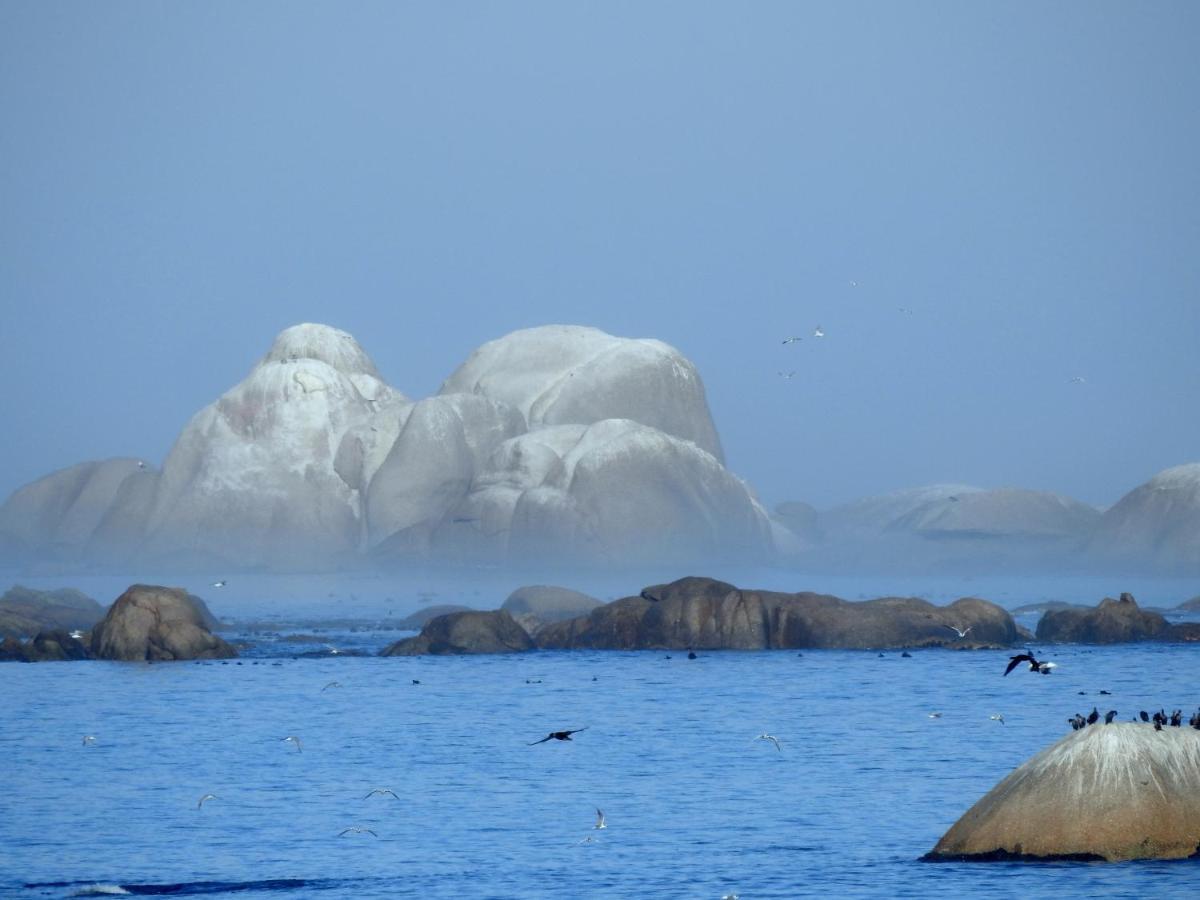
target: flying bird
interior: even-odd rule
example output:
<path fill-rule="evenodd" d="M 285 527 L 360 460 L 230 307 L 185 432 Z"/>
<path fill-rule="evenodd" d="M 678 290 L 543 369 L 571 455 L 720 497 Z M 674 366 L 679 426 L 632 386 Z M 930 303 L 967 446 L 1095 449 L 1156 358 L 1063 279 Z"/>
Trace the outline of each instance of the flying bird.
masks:
<path fill-rule="evenodd" d="M 222 588 L 226 586 L 227 582 L 226 580 L 220 580 L 212 583 L 211 586 L 215 588 Z"/>
<path fill-rule="evenodd" d="M 202 807 L 203 803 L 207 800 L 218 799 L 217 796 L 211 793 L 205 793 L 199 800 L 197 807 L 198 809 Z"/>
<path fill-rule="evenodd" d="M 1002 714 L 996 713 L 998 714 L 992 714 L 989 718 L 994 721 L 999 721 L 1003 726 L 1005 723 L 1004 718 Z"/>
<path fill-rule="evenodd" d="M 84 636 L 84 632 L 80 630 L 74 630 L 69 633 L 69 635 L 72 639 L 79 640 Z"/>
<path fill-rule="evenodd" d="M 1083 384 L 1087 383 L 1087 379 L 1082 376 L 1075 376 L 1067 380 L 1069 384 Z"/>
<path fill-rule="evenodd" d="M 93 735 L 85 735 L 82 739 L 83 746 L 87 746 L 95 743 L 97 738 Z"/>
<path fill-rule="evenodd" d="M 803 338 L 798 336 L 790 336 L 782 341 L 782 344 L 786 345 L 792 343 L 799 342 L 803 340 Z"/>
<path fill-rule="evenodd" d="M 349 834 L 356 834 L 367 833 L 377 838 L 378 836 L 373 830 L 360 826 L 353 826 L 342 831 L 338 836 L 340 837 Z"/>
<path fill-rule="evenodd" d="M 1058 666 L 1052 662 L 1039 662 L 1029 653 L 1025 653 L 1010 657 L 1010 661 L 1004 673 L 1005 677 L 1022 662 L 1029 662 L 1029 672 L 1038 672 L 1042 674 L 1050 674 L 1050 670 Z"/>
<path fill-rule="evenodd" d="M 552 740 L 565 741 L 572 741 L 571 735 L 588 729 L 586 727 L 581 729 L 558 731 L 549 733 L 546 737 L 528 745 L 532 746 Z"/>
<path fill-rule="evenodd" d="M 140 469 L 144 469 L 146 468 L 146 464 L 143 460 L 138 460 L 137 463 L 137 467 Z"/>
<path fill-rule="evenodd" d="M 777 750 L 777 751 L 781 752 L 780 742 L 777 737 L 764 733 L 758 736 L 755 740 L 766 740 L 772 742 Z"/>
<path fill-rule="evenodd" d="M 377 789 L 379 788 L 371 790 L 367 795 L 363 796 L 363 800 L 369 799 L 371 796 L 378 795 L 389 795 L 398 800 L 400 799 L 391 789 Z"/>
<path fill-rule="evenodd" d="M 823 338 L 825 335 L 825 333 L 819 324 L 813 331 L 813 337 L 818 338 Z"/>
<path fill-rule="evenodd" d="M 972 626 L 969 626 L 965 629 L 961 629 L 957 626 L 944 624 L 943 626 L 955 631 L 960 639 L 965 638 L 966 634 L 971 630 Z"/>
<path fill-rule="evenodd" d="M 791 379 L 795 377 L 797 372 L 794 370 L 785 372 L 781 371 L 777 372 L 779 376 L 785 379 Z"/>
<path fill-rule="evenodd" d="M 298 752 L 302 752 L 301 742 L 299 738 L 295 736 L 288 736 L 280 740 L 282 742 L 286 742 L 294 744 Z"/>
<path fill-rule="evenodd" d="M 594 826 L 594 829 L 605 829 L 607 826 L 605 816 L 601 809 L 597 808 L 596 810 L 597 816 L 597 820 Z"/>
<path fill-rule="evenodd" d="M 337 681 L 331 681 L 322 688 L 322 692 L 331 688 L 338 688 L 343 687 L 341 683 Z"/>

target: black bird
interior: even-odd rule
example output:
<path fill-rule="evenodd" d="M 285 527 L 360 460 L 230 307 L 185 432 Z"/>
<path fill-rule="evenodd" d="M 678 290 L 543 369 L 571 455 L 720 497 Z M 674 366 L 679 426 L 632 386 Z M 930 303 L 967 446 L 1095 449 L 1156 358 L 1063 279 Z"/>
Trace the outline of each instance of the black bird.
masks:
<path fill-rule="evenodd" d="M 1099 693 L 1101 695 L 1111 695 L 1111 692 L 1107 690 L 1100 690 Z"/>
<path fill-rule="evenodd" d="M 1200 730 L 1200 709 L 1189 719 L 1189 725 L 1195 729 Z"/>
<path fill-rule="evenodd" d="M 1139 714 L 1140 718 L 1142 722 L 1149 722 L 1150 718 L 1145 710 L 1141 710 Z"/>
<path fill-rule="evenodd" d="M 690 660 L 694 660 L 698 658 L 697 656 L 693 651 L 689 649 L 687 657 Z"/>
<path fill-rule="evenodd" d="M 1077 713 L 1068 720 L 1074 732 L 1080 730 L 1086 726 L 1086 721 L 1083 716 Z"/>
<path fill-rule="evenodd" d="M 1171 715 L 1169 724 L 1173 727 L 1180 727 L 1182 722 L 1182 710 L 1176 710 Z"/>
<path fill-rule="evenodd" d="M 558 731 L 549 733 L 546 737 L 536 742 L 531 742 L 530 746 L 553 740 L 564 741 L 568 741 L 572 740 L 571 735 L 586 730 L 586 727 L 581 729 Z"/>
<path fill-rule="evenodd" d="M 1022 662 L 1029 662 L 1029 672 L 1038 672 L 1042 674 L 1050 674 L 1051 669 L 1057 666 L 1051 662 L 1038 662 L 1031 653 L 1027 652 L 1012 657 L 1004 673 L 1005 677 L 1008 674 Z"/>
<path fill-rule="evenodd" d="M 1104 719 L 1104 723 L 1107 725 L 1112 723 L 1117 714 L 1117 710 L 1110 710 L 1105 714 Z"/>
<path fill-rule="evenodd" d="M 1156 731 L 1161 731 L 1163 724 L 1168 720 L 1164 713 L 1160 710 L 1159 712 L 1155 712 L 1152 717 L 1153 724 Z"/>
<path fill-rule="evenodd" d="M 1098 711 L 1095 706 L 1092 711 L 1088 716 L 1086 720 L 1088 725 L 1094 724 L 1100 717 Z"/>

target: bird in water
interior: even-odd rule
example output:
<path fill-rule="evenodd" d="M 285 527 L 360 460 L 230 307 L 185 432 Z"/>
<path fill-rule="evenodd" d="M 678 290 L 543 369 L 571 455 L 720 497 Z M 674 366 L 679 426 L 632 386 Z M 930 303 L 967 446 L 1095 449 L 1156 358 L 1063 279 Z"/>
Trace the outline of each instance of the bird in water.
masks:
<path fill-rule="evenodd" d="M 586 727 L 581 729 L 558 731 L 549 733 L 546 737 L 538 741 L 528 744 L 532 746 L 552 740 L 563 741 L 572 741 L 571 735 L 588 729 Z"/>
<path fill-rule="evenodd" d="M 961 639 L 965 638 L 967 634 L 971 630 L 972 626 L 968 626 L 965 630 L 953 625 L 945 624 L 943 626 L 954 631 L 958 636 Z"/>
<path fill-rule="evenodd" d="M 694 651 L 689 648 L 687 656 L 688 660 L 694 660 L 698 658 Z"/>
<path fill-rule="evenodd" d="M 341 683 L 337 681 L 331 681 L 322 688 L 322 692 L 331 688 L 338 688 L 342 687 Z"/>
<path fill-rule="evenodd" d="M 339 837 L 349 834 L 354 834 L 367 833 L 377 838 L 378 836 L 373 830 L 360 826 L 353 826 L 342 831 L 339 835 Z"/>
<path fill-rule="evenodd" d="M 1051 670 L 1058 665 L 1052 662 L 1039 662 L 1031 653 L 1027 652 L 1010 657 L 1010 661 L 1004 673 L 1005 677 L 1022 662 L 1028 662 L 1030 672 L 1038 672 L 1042 674 L 1050 674 Z"/>
<path fill-rule="evenodd" d="M 398 800 L 400 799 L 391 789 L 377 789 L 372 790 L 362 798 L 365 800 L 375 795 L 389 795 Z"/>
<path fill-rule="evenodd" d="M 291 735 L 281 739 L 281 742 L 285 742 L 292 743 L 296 748 L 298 752 L 302 752 L 301 741 L 297 736 Z"/>
<path fill-rule="evenodd" d="M 758 736 L 755 740 L 765 740 L 773 743 L 777 751 L 781 752 L 780 742 L 777 737 L 764 733 Z"/>
<path fill-rule="evenodd" d="M 217 796 L 211 793 L 206 793 L 199 799 L 198 803 L 197 808 L 202 808 L 204 802 L 208 800 L 218 799 Z"/>
<path fill-rule="evenodd" d="M 597 819 L 593 829 L 603 829 L 607 828 L 605 815 L 601 809 L 596 808 Z"/>
<path fill-rule="evenodd" d="M 931 719 L 940 719 L 943 715 L 943 713 L 935 711 L 936 712 L 930 712 L 927 716 Z"/>
<path fill-rule="evenodd" d="M 1004 718 L 1002 714 L 996 713 L 998 714 L 992 714 L 989 718 L 994 721 L 999 721 L 1003 726 L 1005 723 Z"/>
<path fill-rule="evenodd" d="M 96 741 L 96 737 L 93 735 L 85 735 L 82 739 L 83 746 L 88 746 L 94 744 Z"/>

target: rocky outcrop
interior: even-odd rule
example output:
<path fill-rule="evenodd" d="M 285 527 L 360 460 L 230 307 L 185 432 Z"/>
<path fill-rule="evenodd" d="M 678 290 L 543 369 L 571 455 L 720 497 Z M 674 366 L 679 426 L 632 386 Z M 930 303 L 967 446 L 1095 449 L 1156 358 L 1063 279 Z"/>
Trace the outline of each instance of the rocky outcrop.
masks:
<path fill-rule="evenodd" d="M 827 595 L 744 590 L 713 579 L 693 577 L 645 589 L 639 597 L 629 597 L 604 605 L 587 616 L 545 627 L 538 634 L 539 647 L 552 648 L 634 649 L 770 649 L 787 648 L 870 649 L 934 646 L 966 647 L 1009 646 L 1020 638 L 1011 616 L 997 604 L 968 597 L 942 608 L 916 598 L 887 598 L 855 603 Z M 966 638 L 960 638 L 954 629 L 968 630 Z"/>
<path fill-rule="evenodd" d="M 36 635 L 39 631 L 59 629 L 70 630 L 89 630 L 104 616 L 104 608 L 93 599 L 74 589 L 61 589 L 53 591 L 40 591 L 16 585 L 0 596 L 0 635 L 21 636 Z"/>
<path fill-rule="evenodd" d="M 1140 609 L 1131 594 L 1122 593 L 1119 600 L 1106 598 L 1095 608 L 1072 608 L 1048 610 L 1038 622 L 1036 633 L 1038 641 L 1075 643 L 1106 644 L 1150 640 L 1165 636 L 1169 629 L 1168 623 L 1161 614 Z"/>
<path fill-rule="evenodd" d="M 429 621 L 418 636 L 401 640 L 387 647 L 380 655 L 386 656 L 489 654 L 519 652 L 534 649 L 534 644 L 527 632 L 505 611 L 468 611 L 439 616 Z"/>
<path fill-rule="evenodd" d="M 543 585 L 529 585 L 514 590 L 504 602 L 501 608 L 511 614 L 531 636 L 547 623 L 564 621 L 586 615 L 601 605 L 600 601 L 585 594 L 563 587 Z"/>
<path fill-rule="evenodd" d="M 220 659 L 237 656 L 236 651 L 220 637 L 213 635 L 205 625 L 205 616 L 184 589 L 147 585 L 133 585 L 116 600 L 103 620 L 93 629 L 91 637 L 91 652 L 100 659 L 131 661 L 150 660 Z"/>
<path fill-rule="evenodd" d="M 1200 731 L 1188 728 L 1168 728 L 1156 732 L 1149 724 L 1121 723 L 1106 726 L 1094 725 L 1072 733 L 1018 767 L 972 807 L 947 832 L 925 858 L 929 860 L 1100 859 L 1112 861 L 1138 859 L 1177 859 L 1194 855 L 1200 847 Z"/>
<path fill-rule="evenodd" d="M 93 656 L 88 646 L 82 640 L 63 630 L 38 633 L 26 648 L 27 658 L 31 661 L 70 661 L 91 659 Z"/>
<path fill-rule="evenodd" d="M 403 630 L 420 630 L 432 619 L 453 613 L 471 611 L 472 607 L 456 604 L 436 604 L 417 610 L 399 622 L 397 627 Z"/>
<path fill-rule="evenodd" d="M 1191 463 L 1164 470 L 1123 497 L 1103 514 L 1089 548 L 1092 563 L 1113 570 L 1129 571 L 1134 569 L 1191 574 L 1200 573 L 1200 463 Z"/>

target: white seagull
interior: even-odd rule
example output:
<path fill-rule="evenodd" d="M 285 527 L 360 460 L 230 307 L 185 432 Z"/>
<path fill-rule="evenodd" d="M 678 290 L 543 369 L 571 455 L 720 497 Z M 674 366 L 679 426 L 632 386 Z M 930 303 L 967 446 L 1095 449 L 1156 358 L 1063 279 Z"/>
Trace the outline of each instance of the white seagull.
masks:
<path fill-rule="evenodd" d="M 797 372 L 794 370 L 785 372 L 781 371 L 777 372 L 779 376 L 785 379 L 790 379 L 796 376 Z"/>
<path fill-rule="evenodd" d="M 1087 379 L 1082 376 L 1075 376 L 1067 380 L 1069 384 L 1083 384 L 1087 383 Z"/>
<path fill-rule="evenodd" d="M 298 752 L 302 752 L 301 741 L 297 736 L 290 735 L 280 740 L 282 742 L 286 742 L 294 744 Z"/>
<path fill-rule="evenodd" d="M 937 711 L 928 713 L 928 717 L 932 719 L 940 719 L 944 715 L 940 712 Z"/>
<path fill-rule="evenodd" d="M 1005 724 L 1004 718 L 1002 714 L 996 713 L 998 714 L 992 714 L 989 718 L 994 721 L 999 721 L 1001 725 Z"/>
<path fill-rule="evenodd" d="M 603 829 L 607 827 L 605 816 L 602 810 L 598 808 L 596 809 L 597 817 L 597 821 L 593 827 L 596 829 Z"/>
<path fill-rule="evenodd" d="M 202 807 L 203 803 L 207 800 L 218 799 L 217 796 L 211 793 L 205 793 L 199 800 L 197 807 L 198 809 Z"/>
<path fill-rule="evenodd" d="M 377 789 L 370 790 L 368 794 L 364 796 L 363 800 L 369 799 L 371 796 L 378 795 L 389 795 L 398 800 L 400 799 L 391 789 Z"/>
<path fill-rule="evenodd" d="M 69 635 L 72 639 L 79 640 L 84 636 L 84 632 L 80 630 L 74 630 L 69 633 Z"/>
<path fill-rule="evenodd" d="M 780 743 L 777 737 L 764 733 L 758 736 L 755 740 L 765 740 L 770 741 L 774 744 L 777 751 L 781 752 Z"/>
<path fill-rule="evenodd" d="M 818 338 L 823 338 L 825 335 L 825 333 L 819 324 L 813 331 L 813 337 Z"/>
<path fill-rule="evenodd" d="M 347 834 L 354 834 L 367 833 L 377 838 L 378 836 L 374 831 L 368 828 L 360 826 L 353 826 L 342 831 L 339 835 L 339 837 L 344 836 Z"/>
<path fill-rule="evenodd" d="M 85 735 L 82 740 L 82 745 L 87 746 L 96 743 L 96 737 L 92 735 Z"/>
<path fill-rule="evenodd" d="M 226 580 L 220 580 L 212 583 L 211 586 L 215 588 L 221 588 L 225 587 L 227 583 Z"/>
<path fill-rule="evenodd" d="M 965 629 L 961 629 L 956 626 L 942 623 L 944 626 L 956 632 L 956 633 L 960 639 L 965 638 L 966 634 L 971 630 L 972 626 L 969 626 Z"/>

